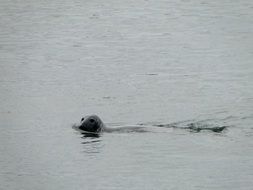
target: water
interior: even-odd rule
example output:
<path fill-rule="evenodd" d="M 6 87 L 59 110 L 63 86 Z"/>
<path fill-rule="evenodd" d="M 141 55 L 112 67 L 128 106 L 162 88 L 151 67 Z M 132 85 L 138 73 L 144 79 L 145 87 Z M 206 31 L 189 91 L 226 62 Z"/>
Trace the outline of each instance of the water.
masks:
<path fill-rule="evenodd" d="M 199 189 L 251 189 L 253 176 L 253 90 L 252 86 L 253 74 L 252 62 L 253 58 L 253 3 L 249 0 L 240 1 L 216 0 L 211 2 L 187 0 L 177 1 L 150 0 L 124 1 L 77 1 L 15 1 L 1 0 L 0 5 L 0 123 L 0 189 L 16 190 L 49 189 Z M 85 137 L 70 127 L 87 114 L 98 114 L 109 127 L 142 125 L 147 128 L 148 132 L 105 133 L 98 137 Z M 220 133 L 205 130 L 197 132 L 183 128 L 190 125 L 218 127 L 227 126 L 225 130 Z M 168 127 L 175 123 L 177 127 Z M 154 127 L 160 124 L 164 127 Z"/>

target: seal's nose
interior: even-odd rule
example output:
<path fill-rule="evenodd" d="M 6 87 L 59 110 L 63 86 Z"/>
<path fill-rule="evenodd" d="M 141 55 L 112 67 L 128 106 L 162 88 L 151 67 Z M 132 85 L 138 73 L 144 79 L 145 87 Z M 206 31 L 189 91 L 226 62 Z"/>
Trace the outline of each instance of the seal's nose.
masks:
<path fill-rule="evenodd" d="M 81 120 L 81 123 L 84 119 L 83 117 Z"/>

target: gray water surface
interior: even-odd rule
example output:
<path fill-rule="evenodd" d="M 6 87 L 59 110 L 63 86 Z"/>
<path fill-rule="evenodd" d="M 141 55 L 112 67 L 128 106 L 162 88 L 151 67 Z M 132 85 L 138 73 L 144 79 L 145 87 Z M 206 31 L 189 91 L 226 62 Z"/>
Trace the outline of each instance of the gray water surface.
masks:
<path fill-rule="evenodd" d="M 123 0 L 93 1 L 30 0 L 20 1 L 0 0 L 0 182 L 0 189 L 7 190 L 109 189 L 151 189 L 218 189 L 251 190 L 253 185 L 253 64 L 253 2 L 249 0 L 236 1 L 228 0 L 221 1 L 187 0 L 145 0 L 127 1 Z M 97 137 L 86 137 L 71 128 L 73 124 L 79 122 L 82 117 L 91 114 L 98 114 L 108 127 L 135 126 L 144 126 L 147 132 L 138 131 L 115 133 L 104 133 Z M 191 125 L 199 127 L 227 127 L 221 133 L 208 130 L 192 131 L 185 127 Z"/>

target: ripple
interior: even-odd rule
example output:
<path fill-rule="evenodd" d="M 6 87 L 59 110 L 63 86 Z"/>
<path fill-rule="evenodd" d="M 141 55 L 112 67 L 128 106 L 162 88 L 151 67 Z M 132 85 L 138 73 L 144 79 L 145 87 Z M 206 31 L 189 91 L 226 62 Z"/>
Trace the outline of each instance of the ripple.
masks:
<path fill-rule="evenodd" d="M 190 121 L 192 120 L 178 122 L 166 124 L 156 124 L 153 126 L 160 127 L 168 128 L 183 129 L 187 129 L 191 131 L 192 132 L 200 132 L 205 130 L 206 131 L 210 131 L 218 133 L 220 133 L 229 127 L 231 126 L 221 125 L 223 124 L 207 123 L 213 120 L 209 119 L 208 120 L 200 121 Z"/>

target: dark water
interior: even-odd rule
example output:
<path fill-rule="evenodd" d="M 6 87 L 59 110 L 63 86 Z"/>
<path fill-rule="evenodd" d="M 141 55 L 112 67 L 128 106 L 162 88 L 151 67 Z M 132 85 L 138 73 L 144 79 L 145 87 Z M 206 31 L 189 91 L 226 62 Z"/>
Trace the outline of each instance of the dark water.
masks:
<path fill-rule="evenodd" d="M 228 0 L 211 2 L 198 0 L 166 1 L 161 0 L 111 1 L 15 1 L 1 0 L 0 5 L 0 184 L 0 190 L 69 189 L 220 189 L 253 189 L 253 89 L 252 85 L 253 77 L 253 2 L 249 0 L 237 1 Z M 72 125 L 88 114 L 98 114 L 109 127 L 133 126 L 143 126 L 147 131 L 107 133 L 102 134 L 98 137 L 86 137 L 72 129 Z M 212 131 L 221 127 L 227 127 L 221 131 Z M 201 130 L 210 127 L 212 130 Z"/>

